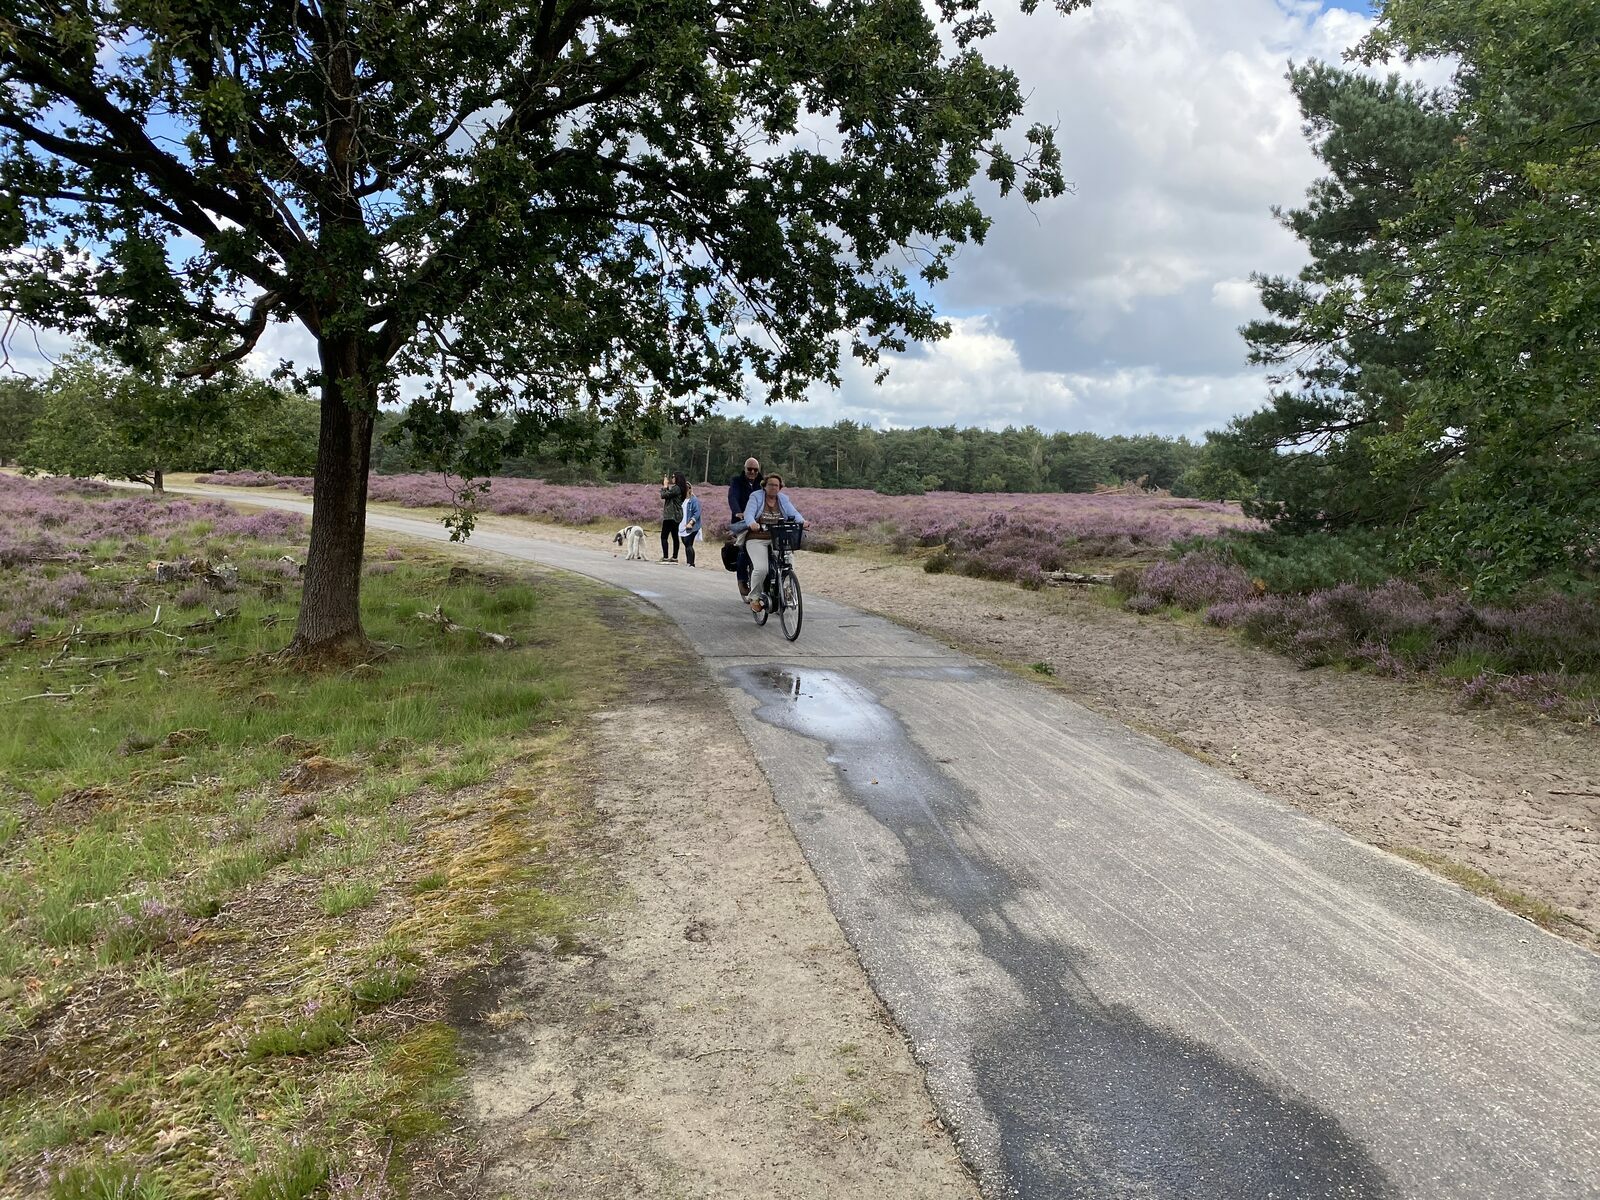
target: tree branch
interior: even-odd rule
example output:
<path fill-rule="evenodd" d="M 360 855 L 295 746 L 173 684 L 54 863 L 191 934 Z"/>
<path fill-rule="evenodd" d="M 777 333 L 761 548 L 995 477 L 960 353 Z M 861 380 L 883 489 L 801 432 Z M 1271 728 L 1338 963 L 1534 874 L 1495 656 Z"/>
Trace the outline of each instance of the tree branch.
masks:
<path fill-rule="evenodd" d="M 175 377 L 209 380 L 230 364 L 240 361 L 252 351 L 265 330 L 273 307 L 283 300 L 282 293 L 270 291 L 258 297 L 252 306 L 250 318 L 244 324 L 241 331 L 241 343 L 227 353 L 191 368 L 175 372 Z"/>

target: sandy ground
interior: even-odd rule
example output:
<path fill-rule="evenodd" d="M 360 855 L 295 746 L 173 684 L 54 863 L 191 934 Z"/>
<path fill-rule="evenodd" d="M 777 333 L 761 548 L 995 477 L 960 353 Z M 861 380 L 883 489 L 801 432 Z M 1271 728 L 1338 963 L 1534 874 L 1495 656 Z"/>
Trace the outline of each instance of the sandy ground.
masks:
<path fill-rule="evenodd" d="M 602 865 L 624 897 L 592 922 L 580 953 L 558 956 L 532 949 L 491 980 L 476 1011 L 465 1014 L 471 1105 L 488 1159 L 473 1196 L 622 1197 L 934 1197 L 975 1200 L 979 1195 L 928 1101 L 921 1071 L 866 981 L 753 758 L 704 668 L 687 660 L 651 700 L 601 713 L 589 784 L 604 818 Z"/>
<path fill-rule="evenodd" d="M 1379 847 L 1423 852 L 1467 865 L 1516 891 L 1554 906 L 1567 918 L 1556 931 L 1592 948 L 1600 948 L 1600 731 L 1521 710 L 1467 711 L 1443 688 L 1330 669 L 1307 671 L 1221 631 L 1118 611 L 1085 589 L 1065 588 L 1033 593 L 1008 584 L 926 573 L 914 562 L 848 554 L 801 553 L 799 567 L 808 594 L 821 595 L 904 622 L 978 655 L 1016 666 L 1044 662 L 1055 672 L 1050 682 L 1084 705 L 1154 735 L 1231 773 L 1276 798 Z M 538 523 L 540 536 L 601 549 L 606 540 L 594 533 Z M 703 566 L 720 572 L 713 547 Z M 536 523 L 494 518 L 523 530 Z"/>

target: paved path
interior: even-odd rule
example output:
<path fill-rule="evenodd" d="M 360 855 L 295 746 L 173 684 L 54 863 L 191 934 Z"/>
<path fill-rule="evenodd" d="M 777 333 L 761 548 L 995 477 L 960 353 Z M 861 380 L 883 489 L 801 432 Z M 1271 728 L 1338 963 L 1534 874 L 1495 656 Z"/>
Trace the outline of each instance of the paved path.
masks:
<path fill-rule="evenodd" d="M 626 587 L 675 619 L 717 676 L 852 944 L 928 1072 L 932 1094 L 991 1197 L 1340 1197 L 1515 1198 L 1600 1196 L 1600 958 L 1287 808 L 1153 740 L 891 623 L 812 596 L 798 644 L 752 622 L 734 601 L 732 580 L 714 561 L 694 571 L 482 529 L 471 539 L 476 551 L 551 564 Z M 430 520 L 373 513 L 371 527 L 431 539 L 443 534 Z"/>

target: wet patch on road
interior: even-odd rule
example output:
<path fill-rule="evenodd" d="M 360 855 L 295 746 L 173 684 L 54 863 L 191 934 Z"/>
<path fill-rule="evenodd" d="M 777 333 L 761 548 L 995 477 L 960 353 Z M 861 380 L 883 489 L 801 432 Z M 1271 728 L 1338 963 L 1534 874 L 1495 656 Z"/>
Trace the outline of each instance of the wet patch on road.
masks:
<path fill-rule="evenodd" d="M 1084 981 L 1085 953 L 1039 937 L 1013 921 L 1011 901 L 1028 885 L 984 853 L 965 827 L 976 800 L 911 739 L 898 719 L 870 690 L 841 672 L 801 667 L 728 667 L 724 676 L 758 702 L 758 720 L 824 744 L 843 789 L 903 845 L 908 865 L 902 879 L 913 903 L 938 905 L 955 913 L 977 934 L 984 956 L 1013 983 L 1024 1003 L 968 1022 L 973 1086 L 999 1132 L 998 1163 L 979 1163 L 992 1187 L 1028 1197 L 1170 1196 L 1386 1197 L 1393 1193 L 1379 1168 L 1332 1115 L 1224 1060 L 1206 1046 L 1144 1022 L 1127 1007 L 1105 1005 Z M 916 677 L 963 682 L 944 668 L 912 669 Z M 816 836 L 815 822 L 796 822 L 803 841 Z"/>

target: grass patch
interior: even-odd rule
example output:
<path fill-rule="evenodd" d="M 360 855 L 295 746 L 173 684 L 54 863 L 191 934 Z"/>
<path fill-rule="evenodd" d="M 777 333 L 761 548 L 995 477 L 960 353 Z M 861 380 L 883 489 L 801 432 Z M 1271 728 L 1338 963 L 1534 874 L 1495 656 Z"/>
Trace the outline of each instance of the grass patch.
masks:
<path fill-rule="evenodd" d="M 48 1190 L 49 1200 L 170 1200 L 174 1192 L 163 1176 L 153 1171 L 137 1170 L 127 1165 L 113 1162 L 76 1163 L 52 1178 Z"/>
<path fill-rule="evenodd" d="M 322 1193 L 331 1173 L 331 1162 L 325 1150 L 318 1146 L 304 1146 L 292 1150 L 277 1162 L 250 1178 L 240 1192 L 240 1200 L 308 1200 Z"/>
<path fill-rule="evenodd" d="M 584 581 L 454 571 L 460 560 L 411 548 L 363 585 L 367 633 L 390 650 L 376 663 L 305 674 L 274 659 L 292 629 L 298 588 L 277 557 L 303 558 L 304 546 L 279 522 L 267 538 L 231 534 L 228 516 L 152 521 L 125 522 L 158 533 L 85 538 L 84 587 L 68 612 L 34 622 L 31 635 L 0 650 L 0 982 L 0 1177 L 43 1180 L 51 1197 L 308 1196 L 325 1194 L 335 1177 L 403 1189 L 408 1144 L 448 1129 L 460 1067 L 453 1032 L 433 1016 L 453 985 L 532 936 L 572 946 L 580 918 L 600 902 L 585 857 L 592 812 L 577 778 L 586 713 L 624 694 L 623 673 L 661 660 L 650 623 L 609 617 L 615 594 Z M 146 564 L 201 553 L 239 565 L 238 588 L 186 604 L 193 582 L 155 583 Z M 520 648 L 495 650 L 413 619 L 439 605 L 458 623 L 509 633 Z M 15 611 L 54 579 L 0 579 L 0 607 Z M 182 517 L 184 501 L 139 500 Z M 82 1080 L 93 1072 L 95 1107 L 85 1108 Z M 69 700 L 22 700 L 48 690 Z"/>
<path fill-rule="evenodd" d="M 378 893 L 378 883 L 372 880 L 359 880 L 352 882 L 336 882 L 324 886 L 319 898 L 319 906 L 324 915 L 337 917 L 370 903 Z"/>
<path fill-rule="evenodd" d="M 1481 871 L 1437 854 L 1409 847 L 1392 847 L 1392 852 L 1437 874 L 1517 915 L 1553 932 L 1559 932 L 1563 926 L 1578 923 L 1551 905 L 1508 887 Z"/>

